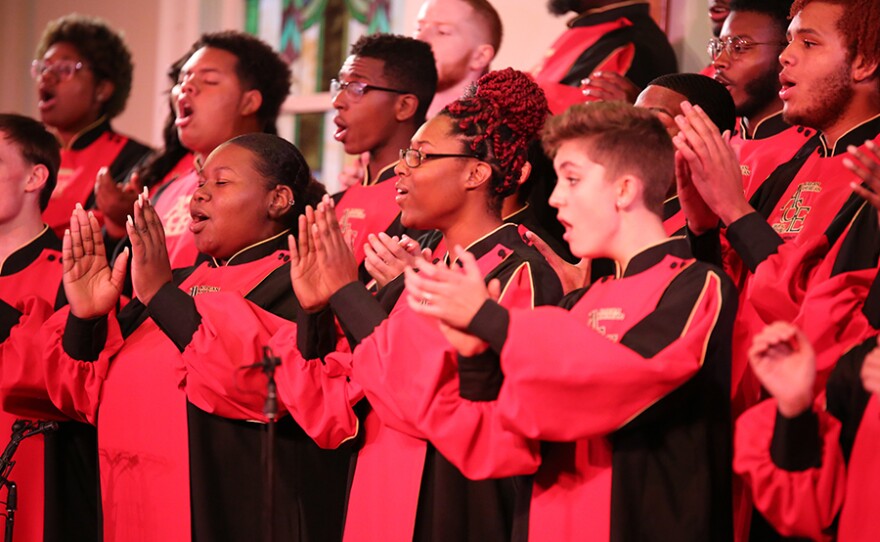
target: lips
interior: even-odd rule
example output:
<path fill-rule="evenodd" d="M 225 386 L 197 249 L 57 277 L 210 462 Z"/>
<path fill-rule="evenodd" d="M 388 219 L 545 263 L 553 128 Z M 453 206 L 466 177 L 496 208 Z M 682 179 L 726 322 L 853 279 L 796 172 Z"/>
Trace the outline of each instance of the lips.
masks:
<path fill-rule="evenodd" d="M 780 82 L 781 88 L 779 92 L 779 97 L 784 101 L 785 101 L 791 98 L 793 89 L 796 85 L 796 84 L 791 78 L 784 74 L 780 74 L 779 80 Z"/>
<path fill-rule="evenodd" d="M 190 231 L 195 234 L 196 234 L 202 231 L 210 217 L 203 212 L 197 209 L 191 209 L 191 218 L 192 220 L 189 226 Z"/>
<path fill-rule="evenodd" d="M 337 128 L 333 136 L 335 140 L 343 143 L 348 130 L 348 127 L 344 120 L 342 120 L 338 115 L 332 119 Z"/>
<path fill-rule="evenodd" d="M 408 189 L 399 182 L 395 186 L 397 193 L 395 197 L 395 201 L 400 205 L 406 198 L 408 194 Z"/>
<path fill-rule="evenodd" d="M 178 127 L 184 127 L 191 123 L 193 118 L 194 110 L 193 106 L 189 99 L 184 97 L 177 101 L 175 125 Z"/>
<path fill-rule="evenodd" d="M 56 97 L 54 91 L 44 87 L 40 87 L 38 90 L 38 107 L 40 111 L 46 111 L 50 109 L 55 105 L 56 101 Z"/>
<path fill-rule="evenodd" d="M 733 85 L 731 81 L 725 77 L 719 72 L 716 70 L 714 77 L 715 80 L 725 86 L 729 90 Z"/>

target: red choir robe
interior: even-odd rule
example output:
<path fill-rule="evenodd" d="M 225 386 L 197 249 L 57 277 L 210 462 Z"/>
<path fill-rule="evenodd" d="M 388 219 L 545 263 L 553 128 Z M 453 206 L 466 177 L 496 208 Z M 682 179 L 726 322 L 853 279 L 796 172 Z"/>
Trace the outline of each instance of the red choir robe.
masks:
<path fill-rule="evenodd" d="M 756 507 L 782 535 L 806 537 L 819 541 L 866 542 L 880 539 L 880 522 L 876 517 L 876 491 L 880 478 L 880 464 L 876 453 L 880 443 L 880 404 L 878 398 L 864 389 L 860 375 L 865 356 L 877 346 L 876 335 L 853 348 L 838 361 L 827 383 L 824 394 L 817 399 L 812 409 L 795 418 L 787 418 L 778 413 L 775 400 L 768 400 L 752 408 L 737 420 L 734 470 L 748 482 Z"/>
<path fill-rule="evenodd" d="M 37 352 L 28 349 L 28 355 L 4 358 L 0 390 L 2 405 L 0 412 L 0 437 L 5 442 L 11 424 L 18 418 L 56 420 L 62 422 L 57 431 L 32 437 L 22 442 L 16 455 L 17 464 L 13 476 L 19 487 L 19 509 L 16 515 L 15 537 L 27 540 L 61 541 L 94 540 L 98 533 L 97 452 L 95 431 L 91 426 L 68 421 L 50 402 L 42 377 L 32 370 L 37 363 Z M 11 254 L 0 265 L 0 299 L 28 316 L 31 333 L 51 314 L 51 309 L 63 306 L 66 302 L 61 287 L 61 242 L 52 230 L 46 225 L 40 235 Z M 50 310 L 46 312 L 33 304 L 38 299 Z"/>
<path fill-rule="evenodd" d="M 735 290 L 719 270 L 693 260 L 683 239 L 672 239 L 634 256 L 621 279 L 601 281 L 567 296 L 559 308 L 539 308 L 533 311 L 505 310 L 487 301 L 468 329 L 490 343 L 492 350 L 473 358 L 459 360 L 458 369 L 433 370 L 433 389 L 408 388 L 402 408 L 411 413 L 416 425 L 445 457 L 470 477 L 481 478 L 530 472 L 537 464 L 527 516 L 521 514 L 520 532 L 528 530 L 528 540 L 732 540 L 730 469 L 729 342 L 736 305 Z M 503 379 L 496 399 L 477 402 L 460 398 L 472 370 L 483 370 L 498 351 Z M 416 370 L 399 363 L 388 369 L 388 381 Z"/>
<path fill-rule="evenodd" d="M 558 38 L 546 53 L 540 64 L 532 70 L 532 75 L 545 92 L 551 112 L 559 114 L 573 104 L 588 101 L 580 89 L 581 80 L 595 71 L 611 71 L 627 77 L 638 87 L 643 88 L 656 77 L 677 71 L 676 57 L 665 35 L 650 16 L 650 8 L 647 2 L 622 2 L 598 9 L 586 11 L 568 23 L 569 28 Z"/>
<path fill-rule="evenodd" d="M 199 298 L 246 298 L 291 319 L 297 306 L 289 282 L 285 233 L 242 250 L 222 266 L 213 262 L 175 272 L 175 280 L 161 289 L 147 308 L 135 299 L 117 315 L 89 321 L 80 320 L 62 310 L 43 327 L 42 335 L 47 347 L 43 362 L 48 391 L 57 407 L 66 414 L 97 425 L 105 540 L 159 540 L 172 541 L 232 539 L 240 540 L 261 538 L 263 471 L 260 458 L 264 433 L 263 424 L 225 419 L 201 410 L 186 400 L 187 375 L 181 352 L 198 340 L 198 327 L 220 320 L 229 320 L 235 333 L 234 316 Z M 334 512 L 325 494 L 343 495 L 346 471 L 327 466 L 332 463 L 347 465 L 347 458 L 324 455 L 289 418 L 278 423 L 275 533 L 278 540 L 328 540 L 340 531 L 341 496 Z M 341 471 L 335 480 L 326 474 Z"/>
<path fill-rule="evenodd" d="M 61 149 L 61 162 L 56 185 L 47 207 L 42 213 L 43 219 L 60 237 L 69 224 L 70 216 L 77 203 L 81 204 L 87 209 L 94 207 L 94 187 L 98 171 L 103 167 L 108 167 L 111 177 L 118 182 L 125 179 L 136 164 L 144 158 L 150 151 L 148 147 L 126 136 L 113 132 L 108 119 L 103 117 L 76 136 L 69 145 Z"/>

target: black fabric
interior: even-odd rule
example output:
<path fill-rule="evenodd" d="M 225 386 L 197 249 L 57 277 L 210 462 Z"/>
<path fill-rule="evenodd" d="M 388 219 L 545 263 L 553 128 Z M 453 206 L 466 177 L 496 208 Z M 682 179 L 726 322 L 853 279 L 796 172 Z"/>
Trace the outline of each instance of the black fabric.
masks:
<path fill-rule="evenodd" d="M 819 435 L 818 417 L 809 407 L 805 412 L 795 417 L 789 418 L 777 412 L 773 435 L 770 448 L 771 459 L 779 468 L 789 471 L 800 471 L 819 467 L 821 463 L 821 441 Z"/>
<path fill-rule="evenodd" d="M 44 514 L 44 542 L 95 542 L 103 539 L 97 444 L 97 429 L 92 425 L 75 422 L 60 422 L 58 430 L 45 434 L 44 455 L 45 491 Z"/>
<path fill-rule="evenodd" d="M 838 156 L 847 152 L 847 147 L 851 145 L 856 146 L 861 146 L 866 140 L 873 139 L 880 134 L 880 117 L 876 117 L 869 121 L 857 126 L 846 133 L 839 138 L 833 147 L 829 147 L 828 142 L 825 140 L 824 135 L 820 135 L 820 147 L 818 152 L 824 157 Z"/>
<path fill-rule="evenodd" d="M 361 282 L 355 281 L 343 287 L 330 297 L 330 306 L 339 320 L 349 340 L 352 350 L 365 338 L 371 334 L 388 316 L 388 312 L 383 309 L 366 289 Z"/>
<path fill-rule="evenodd" d="M 191 341 L 201 322 L 201 316 L 198 312 L 193 298 L 172 282 L 168 282 L 159 289 L 152 299 L 147 307 L 147 312 L 157 325 L 174 343 L 180 352 L 184 351 L 186 347 Z"/>
<path fill-rule="evenodd" d="M 510 318 L 509 313 L 506 308 L 491 300 L 486 300 L 468 325 L 467 331 L 488 343 L 494 352 L 500 354 L 507 339 Z"/>
<path fill-rule="evenodd" d="M 851 455 L 857 432 L 871 395 L 863 386 L 861 376 L 861 371 L 864 364 L 865 356 L 877 347 L 877 337 L 873 336 L 854 347 L 842 356 L 835 366 L 826 385 L 826 405 L 827 411 L 841 422 L 840 444 L 847 463 Z"/>
<path fill-rule="evenodd" d="M 876 209 L 854 193 L 850 197 L 846 204 L 836 216 L 831 226 L 826 232 L 830 246 L 838 240 L 841 231 L 848 226 L 832 268 L 831 277 L 844 273 L 876 268 L 880 254 L 880 228 Z"/>
<path fill-rule="evenodd" d="M 12 329 L 19 323 L 22 313 L 4 301 L 0 299 L 0 343 L 8 339 Z"/>
<path fill-rule="evenodd" d="M 119 183 L 128 177 L 131 172 L 153 149 L 131 138 L 129 138 L 107 169 L 111 178 Z M 111 132 L 111 137 L 116 138 L 126 137 L 114 133 L 108 120 L 88 132 L 77 137 L 70 148 L 80 150 L 85 148 L 96 140 L 105 132 Z M 95 195 L 92 191 L 83 207 L 87 209 L 95 208 Z"/>
<path fill-rule="evenodd" d="M 569 23 L 572 28 L 596 25 L 613 21 L 624 17 L 634 24 L 617 30 L 607 34 L 580 55 L 560 83 L 571 86 L 580 86 L 581 79 L 588 77 L 602 61 L 617 49 L 631 43 L 635 46 L 635 54 L 629 70 L 624 75 L 640 88 L 645 88 L 649 82 L 659 76 L 679 71 L 676 56 L 666 36 L 650 15 L 650 6 L 646 3 L 639 3 L 592 13 L 585 13 Z"/>
<path fill-rule="evenodd" d="M 503 375 L 498 366 L 498 354 L 489 349 L 481 353 L 471 356 L 458 356 L 459 392 L 461 397 L 470 401 L 491 401 L 497 398 L 503 381 Z"/>
<path fill-rule="evenodd" d="M 336 349 L 336 337 L 334 319 L 334 313 L 327 307 L 321 311 L 310 313 L 302 310 L 296 315 L 297 329 L 297 347 L 304 359 L 321 359 Z"/>
<path fill-rule="evenodd" d="M 80 319 L 70 311 L 62 339 L 62 345 L 65 352 L 75 360 L 91 362 L 97 360 L 105 344 L 108 330 L 107 316 L 90 319 Z"/>
<path fill-rule="evenodd" d="M 718 266 L 722 266 L 723 260 L 722 249 L 720 239 L 720 232 L 718 228 L 713 229 L 698 235 L 693 232 L 689 227 L 685 227 L 685 234 L 690 244 L 694 257 L 700 261 Z"/>
<path fill-rule="evenodd" d="M 267 425 L 223 418 L 209 414 L 188 403 L 187 410 L 189 433 L 190 471 L 193 536 L 193 542 L 265 540 L 262 507 L 266 476 L 263 457 L 267 435 Z M 348 445 L 335 450 L 321 450 L 288 415 L 276 424 L 274 475 L 275 506 L 274 541 L 322 542 L 340 540 L 342 535 L 343 507 L 351 449 Z"/>
<path fill-rule="evenodd" d="M 548 245 L 553 251 L 557 255 L 569 263 L 576 263 L 579 259 L 572 255 L 567 244 L 562 237 L 563 230 L 559 233 L 553 229 L 546 227 L 545 222 L 540 219 L 531 205 L 527 205 L 508 217 L 504 218 L 504 222 L 514 224 L 521 225 L 525 227 L 536 235 Z"/>
<path fill-rule="evenodd" d="M 749 201 L 750 205 L 765 219 L 770 216 L 787 190 L 792 181 L 808 159 L 821 144 L 821 137 L 817 135 L 807 141 L 790 160 L 780 165 L 772 172 L 751 197 Z"/>
<path fill-rule="evenodd" d="M 875 329 L 880 330 L 880 274 L 878 274 L 873 281 L 863 305 L 862 310 L 863 313 L 870 325 Z"/>
<path fill-rule="evenodd" d="M 37 259 L 43 251 L 47 249 L 56 251 L 60 253 L 62 248 L 61 241 L 50 227 L 45 226 L 43 231 L 36 239 L 12 253 L 2 262 L 2 268 L 0 268 L 0 276 L 9 276 L 23 271 Z M 52 260 L 57 259 L 52 254 Z M 60 254 L 58 260 L 60 266 Z"/>
<path fill-rule="evenodd" d="M 785 243 L 778 234 L 767 222 L 765 217 L 758 213 L 750 213 L 730 224 L 727 230 L 727 237 L 731 245 L 737 252 L 750 271 L 754 273 L 758 266 L 769 257 L 777 252 L 779 247 Z"/>

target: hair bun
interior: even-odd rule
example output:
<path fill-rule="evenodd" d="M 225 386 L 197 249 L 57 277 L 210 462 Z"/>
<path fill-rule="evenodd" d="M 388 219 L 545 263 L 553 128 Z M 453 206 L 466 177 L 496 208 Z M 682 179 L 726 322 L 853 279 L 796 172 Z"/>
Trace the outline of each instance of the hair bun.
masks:
<path fill-rule="evenodd" d="M 492 71 L 484 75 L 477 81 L 474 98 L 491 103 L 499 113 L 498 118 L 499 124 L 507 125 L 512 131 L 527 139 L 535 138 L 543 126 L 549 113 L 549 108 L 544 92 L 530 76 L 511 67 L 496 71 Z"/>

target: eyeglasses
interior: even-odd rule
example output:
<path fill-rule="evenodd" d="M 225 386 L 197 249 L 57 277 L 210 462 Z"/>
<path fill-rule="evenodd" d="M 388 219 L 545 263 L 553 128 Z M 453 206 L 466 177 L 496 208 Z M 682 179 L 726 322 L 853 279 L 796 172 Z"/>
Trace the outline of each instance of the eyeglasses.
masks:
<path fill-rule="evenodd" d="M 348 95 L 353 101 L 357 101 L 361 99 L 367 91 L 375 90 L 400 94 L 411 94 L 411 92 L 402 90 L 383 87 L 373 85 L 359 81 L 342 82 L 332 78 L 330 85 L 331 99 L 335 99 L 342 91 L 346 91 Z"/>
<path fill-rule="evenodd" d="M 31 66 L 31 76 L 35 79 L 45 76 L 49 71 L 60 81 L 69 81 L 77 72 L 86 67 L 82 61 L 64 60 L 49 62 L 42 59 L 37 59 L 32 61 Z"/>
<path fill-rule="evenodd" d="M 472 154 L 459 154 L 437 153 L 425 153 L 420 150 L 409 148 L 399 150 L 400 160 L 404 162 L 409 168 L 417 168 L 426 160 L 441 158 L 479 158 Z"/>
<path fill-rule="evenodd" d="M 749 41 L 737 36 L 732 36 L 723 39 L 714 37 L 709 40 L 707 48 L 707 52 L 713 60 L 717 60 L 725 50 L 732 59 L 738 58 L 741 54 L 745 53 L 755 46 L 762 45 L 772 45 L 783 46 L 788 45 L 784 42 L 755 42 Z"/>

